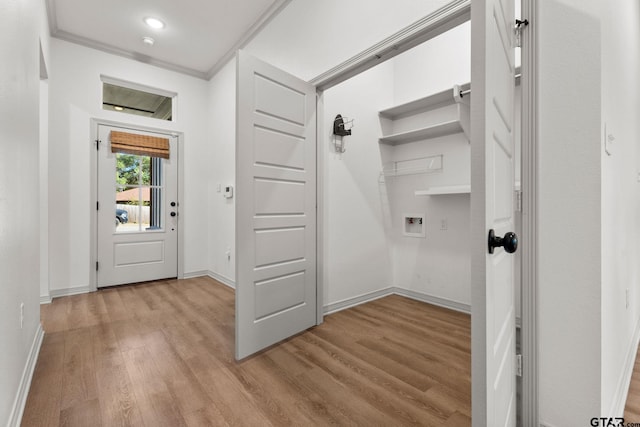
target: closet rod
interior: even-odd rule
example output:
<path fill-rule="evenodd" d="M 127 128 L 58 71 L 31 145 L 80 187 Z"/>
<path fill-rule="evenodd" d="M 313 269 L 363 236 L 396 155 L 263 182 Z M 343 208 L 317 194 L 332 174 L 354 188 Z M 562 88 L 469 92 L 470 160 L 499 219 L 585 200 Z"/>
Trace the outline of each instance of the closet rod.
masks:
<path fill-rule="evenodd" d="M 466 95 L 471 93 L 471 89 L 467 89 L 467 90 L 462 91 L 461 90 L 459 94 L 461 98 L 465 96 Z M 521 74 L 516 74 L 515 76 L 515 80 L 516 86 L 520 84 Z"/>

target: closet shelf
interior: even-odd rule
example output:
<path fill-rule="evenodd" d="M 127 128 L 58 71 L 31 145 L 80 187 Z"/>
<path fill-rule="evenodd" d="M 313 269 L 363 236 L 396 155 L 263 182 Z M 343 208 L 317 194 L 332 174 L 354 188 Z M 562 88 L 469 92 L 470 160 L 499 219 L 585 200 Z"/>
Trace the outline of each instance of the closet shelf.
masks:
<path fill-rule="evenodd" d="M 463 132 L 464 130 L 460 120 L 454 120 L 435 125 L 405 132 L 384 136 L 379 139 L 379 143 L 391 145 L 395 146 L 395 145 L 407 143 L 421 140 L 434 138 Z"/>
<path fill-rule="evenodd" d="M 452 186 L 438 186 L 432 187 L 422 190 L 417 190 L 414 192 L 415 196 L 431 196 L 440 195 L 463 194 L 470 194 L 470 185 L 456 185 Z"/>
<path fill-rule="evenodd" d="M 439 195 L 462 194 L 470 194 L 470 185 L 465 185 L 443 186 L 436 186 L 421 190 L 416 190 L 414 193 L 415 196 L 430 196 Z M 519 191 L 521 187 L 520 182 L 516 180 L 515 186 L 515 190 Z"/>
<path fill-rule="evenodd" d="M 380 111 L 379 115 L 384 118 L 395 119 L 423 111 L 428 111 L 456 103 L 454 89 L 450 88 L 440 92 L 412 101 Z M 470 82 L 459 86 L 461 91 L 467 91 L 470 87 Z"/>

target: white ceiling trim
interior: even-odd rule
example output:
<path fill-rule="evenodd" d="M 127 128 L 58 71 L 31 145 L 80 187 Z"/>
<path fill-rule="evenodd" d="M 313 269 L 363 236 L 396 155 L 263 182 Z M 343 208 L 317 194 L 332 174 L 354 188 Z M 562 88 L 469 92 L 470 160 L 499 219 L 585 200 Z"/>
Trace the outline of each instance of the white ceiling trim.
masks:
<path fill-rule="evenodd" d="M 155 59 L 146 55 L 122 49 L 84 37 L 69 33 L 58 28 L 55 6 L 54 0 L 46 0 L 47 17 L 49 23 L 50 33 L 52 37 L 98 50 L 155 66 L 172 71 L 188 75 L 205 80 L 209 80 L 230 60 L 234 57 L 238 49 L 243 48 L 283 9 L 292 1 L 290 0 L 276 0 L 271 7 L 264 12 L 259 18 L 217 62 L 208 72 L 204 72 L 165 61 Z"/>
<path fill-rule="evenodd" d="M 471 8 L 471 0 L 454 0 L 449 3 L 371 47 L 363 51 L 324 73 L 309 81 L 320 90 L 325 90 L 338 84 L 389 59 L 441 34 L 465 22 L 470 20 Z"/>
<path fill-rule="evenodd" d="M 146 55 L 122 49 L 90 39 L 63 31 L 58 30 L 51 35 L 56 38 L 98 50 L 108 53 L 128 58 L 140 62 L 188 75 L 202 79 L 206 79 L 206 73 L 186 67 L 153 58 Z"/>
<path fill-rule="evenodd" d="M 277 0 L 244 34 L 221 58 L 209 71 L 206 75 L 206 79 L 210 80 L 227 62 L 233 58 L 238 50 L 243 48 L 276 16 L 293 0 Z"/>

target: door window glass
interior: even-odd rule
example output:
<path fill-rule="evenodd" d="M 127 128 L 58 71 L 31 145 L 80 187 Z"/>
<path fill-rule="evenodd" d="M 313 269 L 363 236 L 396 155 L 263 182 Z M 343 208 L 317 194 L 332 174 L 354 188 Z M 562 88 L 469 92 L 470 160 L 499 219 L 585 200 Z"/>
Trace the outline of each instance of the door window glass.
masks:
<path fill-rule="evenodd" d="M 143 232 L 162 229 L 162 199 L 163 195 L 162 158 L 121 153 L 115 153 L 116 159 L 116 169 L 115 173 L 116 187 L 116 209 L 115 228 L 116 232 Z"/>

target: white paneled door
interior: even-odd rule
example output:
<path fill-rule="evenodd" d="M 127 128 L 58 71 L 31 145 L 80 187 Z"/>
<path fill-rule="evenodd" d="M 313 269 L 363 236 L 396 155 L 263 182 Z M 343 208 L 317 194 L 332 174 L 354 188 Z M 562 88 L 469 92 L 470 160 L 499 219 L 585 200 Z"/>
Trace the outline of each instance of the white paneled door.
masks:
<path fill-rule="evenodd" d="M 515 70 L 514 0 L 473 0 L 471 6 L 472 47 L 471 110 L 471 164 L 472 184 L 471 207 L 473 241 L 472 264 L 472 376 L 473 383 L 472 404 L 472 421 L 474 427 L 510 427 L 516 425 L 516 382 L 514 274 L 514 257 L 511 253 L 517 245 L 517 238 L 509 233 L 514 230 L 514 79 Z M 496 237 L 489 243 L 491 229 Z M 488 246 L 495 246 L 491 254 Z"/>
<path fill-rule="evenodd" d="M 177 277 L 178 240 L 177 141 L 176 136 L 126 129 L 99 124 L 98 128 L 97 233 L 97 286 L 101 287 Z"/>
<path fill-rule="evenodd" d="M 241 359 L 306 329 L 316 324 L 316 89 L 311 85 L 241 51 L 238 55 L 237 105 L 236 212 L 237 268 L 236 293 L 236 358 Z"/>

